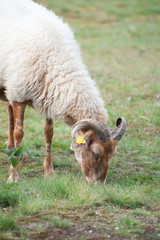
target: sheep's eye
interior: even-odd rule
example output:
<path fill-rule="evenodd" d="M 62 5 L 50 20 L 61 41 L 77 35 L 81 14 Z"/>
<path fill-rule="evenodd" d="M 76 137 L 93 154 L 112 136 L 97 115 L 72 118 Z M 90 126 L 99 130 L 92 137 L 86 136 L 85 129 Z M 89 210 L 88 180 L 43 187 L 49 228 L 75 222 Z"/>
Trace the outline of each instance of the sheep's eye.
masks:
<path fill-rule="evenodd" d="M 93 158 L 94 157 L 97 161 L 100 157 L 100 155 L 92 151 Z"/>
<path fill-rule="evenodd" d="M 112 156 L 112 150 L 109 150 L 108 152 L 108 156 Z"/>
<path fill-rule="evenodd" d="M 108 152 L 108 154 L 112 154 L 112 151 L 111 148 Z"/>

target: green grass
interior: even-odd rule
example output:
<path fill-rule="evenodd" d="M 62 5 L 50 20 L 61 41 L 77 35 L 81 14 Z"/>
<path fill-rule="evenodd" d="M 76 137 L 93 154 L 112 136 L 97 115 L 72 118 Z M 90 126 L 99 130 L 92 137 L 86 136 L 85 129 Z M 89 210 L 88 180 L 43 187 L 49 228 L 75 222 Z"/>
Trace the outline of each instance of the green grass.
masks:
<path fill-rule="evenodd" d="M 103 1 L 93 0 L 92 2 L 83 0 L 76 1 L 70 0 L 66 1 L 62 0 L 37 0 L 63 17 L 65 21 L 69 23 L 73 30 L 77 39 L 81 46 L 83 59 L 100 90 L 110 117 L 107 126 L 114 128 L 117 117 L 124 116 L 127 121 L 127 131 L 118 145 L 118 150 L 116 155 L 111 161 L 106 185 L 99 184 L 95 185 L 86 184 L 80 169 L 70 149 L 70 145 L 72 140 L 70 134 L 71 128 L 58 121 L 54 123 L 55 130 L 52 148 L 53 155 L 53 164 L 55 171 L 55 175 L 53 179 L 44 180 L 42 170 L 43 157 L 41 157 L 41 164 L 37 165 L 36 159 L 24 159 L 20 164 L 21 181 L 17 184 L 6 185 L 8 174 L 9 163 L 6 156 L 0 152 L 0 239 L 32 239 L 33 228 L 29 228 L 30 218 L 39 214 L 46 215 L 39 219 L 34 231 L 39 234 L 49 231 L 56 223 L 63 229 L 62 224 L 67 215 L 67 222 L 73 222 L 83 229 L 83 224 L 88 226 L 90 221 L 94 227 L 98 223 L 105 224 L 105 231 L 99 230 L 99 236 L 103 236 L 107 239 L 108 234 L 115 239 L 126 237 L 130 239 L 159 239 L 158 217 L 160 213 L 159 203 L 160 195 L 159 187 L 160 183 L 160 74 L 159 64 L 160 60 L 160 4 L 159 0 L 148 0 L 144 1 L 134 0 L 123 0 Z M 45 142 L 43 130 L 45 120 L 28 107 L 25 113 L 25 133 L 22 145 L 25 153 L 29 150 L 43 155 Z M 7 138 L 7 105 L 0 101 L 0 149 L 4 149 Z M 78 239 L 88 239 L 87 231 L 80 235 Z M 69 211 L 77 216 L 78 221 L 68 215 Z M 74 230 L 74 224 L 67 227 Z M 23 225 L 22 219 L 27 219 Z M 23 237 L 23 231 L 27 233 Z M 28 226 L 27 230 L 24 225 Z"/>
<path fill-rule="evenodd" d="M 6 185 L 6 183 L 2 184 L 0 184 L 1 189 L 0 192 L 0 206 L 1 208 L 14 207 L 17 205 L 18 205 L 19 201 L 20 192 L 17 191 L 17 186 L 14 185 L 16 184 Z"/>
<path fill-rule="evenodd" d="M 4 214 L 1 210 L 0 213 L 0 230 L 3 231 L 13 231 L 18 230 L 18 227 L 15 220 L 14 216 L 10 214 Z"/>
<path fill-rule="evenodd" d="M 119 232 L 124 235 L 129 235 L 129 233 L 137 233 L 141 234 L 143 233 L 142 224 L 139 224 L 138 221 L 137 221 L 132 217 L 133 218 L 129 217 L 124 217 L 122 218 L 121 219 L 119 225 Z"/>
<path fill-rule="evenodd" d="M 52 220 L 53 226 L 55 227 L 64 228 L 72 226 L 71 225 L 71 223 L 65 220 L 60 219 L 62 218 L 57 217 L 53 217 Z"/>

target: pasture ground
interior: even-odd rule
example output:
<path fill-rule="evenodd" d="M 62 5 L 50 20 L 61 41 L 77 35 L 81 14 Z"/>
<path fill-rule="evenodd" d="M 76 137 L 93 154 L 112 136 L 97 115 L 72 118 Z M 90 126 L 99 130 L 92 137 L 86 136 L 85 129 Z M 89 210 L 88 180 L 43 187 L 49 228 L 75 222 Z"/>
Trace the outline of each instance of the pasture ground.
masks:
<path fill-rule="evenodd" d="M 32 157 L 23 157 L 20 163 L 21 182 L 14 184 L 6 184 L 8 174 L 9 162 L 4 154 L 0 153 L 0 240 L 25 239 L 39 239 L 72 240 L 137 239 L 153 240 L 160 239 L 160 131 L 160 26 L 160 0 L 147 0 L 143 1 L 135 0 L 92 1 L 81 0 L 77 1 L 67 0 L 37 0 L 63 17 L 70 25 L 74 31 L 75 35 L 81 46 L 83 59 L 102 94 L 110 117 L 107 125 L 114 129 L 116 119 L 120 116 L 124 116 L 127 121 L 127 130 L 125 135 L 119 143 L 117 153 L 111 162 L 106 185 L 99 184 L 95 185 L 89 185 L 85 183 L 84 178 L 70 148 L 71 139 L 69 127 L 59 122 L 55 122 L 55 132 L 52 149 L 55 154 L 53 158 L 53 164 L 55 171 L 55 178 L 46 180 L 43 179 L 42 164 L 38 165 Z M 25 114 L 25 134 L 22 145 L 25 153 L 34 152 L 44 155 L 44 138 L 43 133 L 44 119 L 28 107 Z M 6 103 L 0 102 L 0 149 L 2 150 L 6 148 L 8 116 Z"/>

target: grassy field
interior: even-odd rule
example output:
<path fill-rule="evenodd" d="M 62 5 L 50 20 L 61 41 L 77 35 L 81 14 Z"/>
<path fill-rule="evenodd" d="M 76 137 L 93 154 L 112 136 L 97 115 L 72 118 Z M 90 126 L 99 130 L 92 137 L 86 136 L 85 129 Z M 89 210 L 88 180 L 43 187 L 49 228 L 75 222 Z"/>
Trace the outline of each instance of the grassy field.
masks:
<path fill-rule="evenodd" d="M 55 171 L 55 178 L 46 180 L 43 179 L 42 165 L 43 157 L 39 166 L 33 158 L 24 157 L 20 163 L 21 182 L 14 184 L 6 184 L 8 173 L 9 163 L 6 156 L 1 152 L 0 157 L 0 239 L 48 239 L 71 240 L 136 239 L 155 240 L 160 238 L 160 99 L 160 0 L 115 0 L 111 1 L 101 0 L 88 1 L 84 0 L 75 1 L 71 0 L 37 0 L 63 17 L 65 21 L 69 23 L 75 35 L 81 46 L 83 59 L 100 90 L 110 117 L 107 125 L 113 128 L 118 117 L 123 116 L 127 119 L 127 131 L 119 144 L 117 153 L 111 162 L 106 185 L 99 184 L 95 185 L 87 185 L 70 148 L 71 139 L 69 127 L 59 122 L 55 122 L 55 132 L 52 150 L 55 154 L 53 160 L 53 164 Z M 31 109 L 27 108 L 25 115 L 25 134 L 22 145 L 25 153 L 29 150 L 43 155 L 45 143 L 43 133 L 44 119 Z M 6 103 L 0 102 L 0 150 L 6 148 L 8 116 Z"/>

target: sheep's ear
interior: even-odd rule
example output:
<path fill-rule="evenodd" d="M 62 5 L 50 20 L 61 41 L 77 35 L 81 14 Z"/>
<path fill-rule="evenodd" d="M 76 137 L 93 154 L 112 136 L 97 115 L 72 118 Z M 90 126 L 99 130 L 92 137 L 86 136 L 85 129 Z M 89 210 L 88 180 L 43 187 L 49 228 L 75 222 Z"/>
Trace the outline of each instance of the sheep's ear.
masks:
<path fill-rule="evenodd" d="M 70 149 L 75 151 L 76 150 L 82 150 L 86 148 L 87 147 L 87 143 L 80 144 L 75 141 L 77 140 L 74 140 L 71 144 Z"/>
<path fill-rule="evenodd" d="M 74 140 L 71 145 L 71 147 L 70 145 L 71 150 L 82 150 L 86 148 L 90 143 L 94 137 L 94 132 L 92 130 L 88 130 L 83 136 L 78 136 L 77 140 Z"/>

